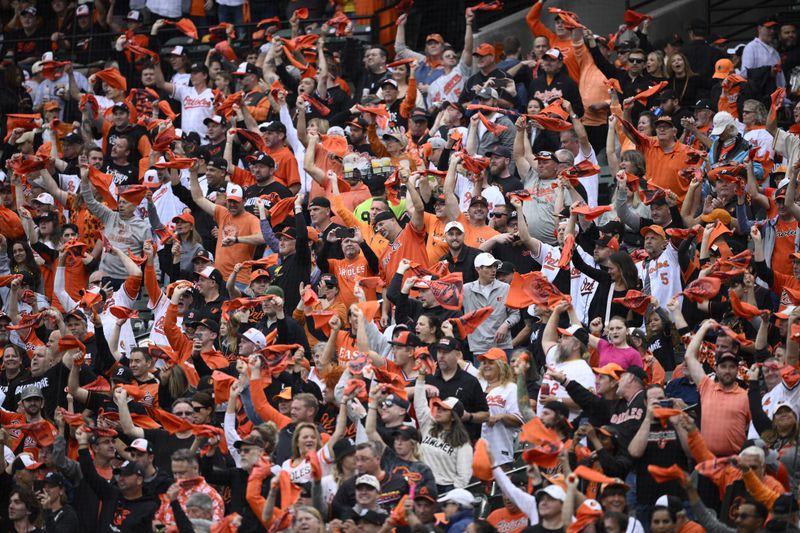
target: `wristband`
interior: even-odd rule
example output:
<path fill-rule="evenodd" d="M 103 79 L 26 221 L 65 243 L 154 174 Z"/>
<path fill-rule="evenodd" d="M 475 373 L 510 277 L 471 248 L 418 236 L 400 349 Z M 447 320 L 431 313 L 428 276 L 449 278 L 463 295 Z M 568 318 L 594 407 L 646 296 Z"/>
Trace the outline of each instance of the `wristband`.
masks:
<path fill-rule="evenodd" d="M 239 239 L 238 234 L 235 238 L 235 243 L 239 244 L 237 243 L 239 243 Z"/>

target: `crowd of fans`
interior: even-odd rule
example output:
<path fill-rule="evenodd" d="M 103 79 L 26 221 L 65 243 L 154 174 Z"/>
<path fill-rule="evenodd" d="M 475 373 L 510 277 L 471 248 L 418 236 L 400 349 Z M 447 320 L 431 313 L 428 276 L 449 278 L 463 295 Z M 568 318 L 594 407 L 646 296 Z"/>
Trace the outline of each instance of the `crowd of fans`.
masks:
<path fill-rule="evenodd" d="M 653 19 L 629 9 L 616 33 L 604 38 L 582 24 L 580 15 L 536 2 L 524 18 L 534 38 L 528 51 L 513 37 L 479 44 L 473 34 L 486 11 L 503 11 L 497 0 L 466 9 L 463 43 L 428 34 L 419 52 L 405 30 L 413 2 L 399 2 L 393 51 L 354 39 L 346 3 L 296 2 L 284 17 L 244 25 L 261 2 L 193 2 L 184 19 L 178 2 L 147 0 L 145 9 L 115 14 L 114 4 L 18 1 L 6 20 L 0 187 L 0 446 L 0 528 L 15 532 L 354 532 L 715 533 L 797 532 L 800 473 L 800 200 L 800 51 L 795 24 L 782 17 L 762 19 L 749 42 L 734 47 L 700 20 L 660 43 L 647 37 Z M 201 13 L 216 8 L 220 23 L 206 31 Z M 344 67 L 355 49 L 363 61 L 356 70 Z"/>

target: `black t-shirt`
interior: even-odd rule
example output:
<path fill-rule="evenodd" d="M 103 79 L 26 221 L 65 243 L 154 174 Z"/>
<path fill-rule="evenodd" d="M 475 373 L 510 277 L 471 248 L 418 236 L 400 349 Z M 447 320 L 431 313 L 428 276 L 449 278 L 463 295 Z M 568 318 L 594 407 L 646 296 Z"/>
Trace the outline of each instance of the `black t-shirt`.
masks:
<path fill-rule="evenodd" d="M 9 32 L 7 35 L 8 40 L 15 43 L 11 46 L 14 62 L 18 63 L 24 60 L 32 57 L 39 58 L 46 52 L 50 50 L 50 38 L 51 34 L 47 33 L 45 29 L 41 27 L 28 36 L 22 29 Z"/>
<path fill-rule="evenodd" d="M 190 448 L 195 440 L 195 436 L 183 439 L 169 433 L 163 429 L 144 429 L 144 438 L 148 440 L 152 445 L 153 449 L 158 451 L 154 457 L 154 465 L 161 470 L 172 475 L 171 468 L 171 455 L 177 450 Z"/>
<path fill-rule="evenodd" d="M 281 199 L 293 196 L 289 189 L 279 182 L 274 181 L 266 185 L 258 185 L 257 183 L 246 188 L 244 192 L 244 209 L 257 217 L 259 215 L 257 207 L 257 199 L 263 195 L 268 195 L 273 192 L 277 194 Z M 265 200 L 265 205 L 266 209 L 272 208 L 272 203 Z"/>
<path fill-rule="evenodd" d="M 138 173 L 138 168 L 132 164 L 122 165 L 118 165 L 109 159 L 103 164 L 102 172 L 110 174 L 112 177 L 113 183 L 118 187 L 124 187 L 139 184 Z"/>
<path fill-rule="evenodd" d="M 533 259 L 531 251 L 517 242 L 515 243 L 499 243 L 493 248 L 492 253 L 496 259 L 500 261 L 513 263 L 516 267 L 518 273 L 523 274 L 542 269 L 540 265 Z"/>
<path fill-rule="evenodd" d="M 522 182 L 516 174 L 503 178 L 489 175 L 489 184 L 498 186 L 504 194 L 524 189 L 523 183 Z"/>
<path fill-rule="evenodd" d="M 683 470 L 688 470 L 687 460 L 675 430 L 672 425 L 668 423 L 666 428 L 662 427 L 661 422 L 657 420 L 651 424 L 644 455 L 634 461 L 636 476 L 636 498 L 638 504 L 654 505 L 657 498 L 663 494 L 673 494 L 684 498 L 684 493 L 678 481 L 673 480 L 663 483 L 657 483 L 647 469 L 649 465 L 668 467 L 677 463 Z"/>
<path fill-rule="evenodd" d="M 540 524 L 535 525 L 527 527 L 520 532 L 523 533 L 565 533 L 565 528 L 552 529 L 548 529 L 544 527 Z"/>
<path fill-rule="evenodd" d="M 482 412 L 488 412 L 488 405 L 486 399 L 486 395 L 483 391 L 478 380 L 474 376 L 459 368 L 450 380 L 446 381 L 442 378 L 441 370 L 428 378 L 427 384 L 432 385 L 438 388 L 440 398 L 447 398 L 452 396 L 458 398 L 464 406 L 465 412 L 471 413 Z M 473 439 L 477 439 L 481 431 L 481 424 L 471 423 L 464 424 Z"/>

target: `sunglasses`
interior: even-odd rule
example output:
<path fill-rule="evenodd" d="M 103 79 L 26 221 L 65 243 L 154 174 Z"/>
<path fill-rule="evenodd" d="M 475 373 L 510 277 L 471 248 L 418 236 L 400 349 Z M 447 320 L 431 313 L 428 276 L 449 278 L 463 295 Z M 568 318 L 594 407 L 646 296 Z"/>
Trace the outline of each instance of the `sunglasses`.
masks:
<path fill-rule="evenodd" d="M 629 58 L 628 62 L 638 64 L 645 63 L 645 59 L 643 58 Z"/>
<path fill-rule="evenodd" d="M 180 411 L 182 412 L 178 412 L 172 413 L 175 415 L 181 417 L 186 417 L 194 415 L 192 411 Z"/>
<path fill-rule="evenodd" d="M 508 216 L 507 213 L 491 213 L 489 216 L 492 218 L 499 218 L 504 216 Z"/>

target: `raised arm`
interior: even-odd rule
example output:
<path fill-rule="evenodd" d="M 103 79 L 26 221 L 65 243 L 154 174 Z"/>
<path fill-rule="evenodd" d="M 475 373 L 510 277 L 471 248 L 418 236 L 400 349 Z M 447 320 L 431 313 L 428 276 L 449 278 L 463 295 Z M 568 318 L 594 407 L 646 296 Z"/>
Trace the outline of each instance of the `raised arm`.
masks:
<path fill-rule="evenodd" d="M 319 184 L 324 187 L 326 176 L 322 168 L 316 165 L 315 161 L 316 153 L 316 147 L 319 142 L 319 135 L 315 133 L 307 134 L 308 143 L 304 157 L 303 166 L 305 171 Z"/>
<path fill-rule="evenodd" d="M 452 153 L 450 160 L 448 170 L 444 183 L 443 192 L 445 199 L 445 209 L 449 221 L 456 220 L 461 214 L 458 198 L 455 191 L 457 168 L 462 159 L 460 153 Z"/>
<path fill-rule="evenodd" d="M 708 331 L 715 329 L 718 325 L 716 321 L 712 319 L 706 319 L 701 325 L 687 347 L 685 354 L 685 362 L 687 371 L 695 384 L 699 387 L 703 379 L 706 375 L 702 365 L 697 358 L 704 339 Z"/>
<path fill-rule="evenodd" d="M 125 434 L 132 438 L 144 438 L 144 430 L 134 425 L 128 406 L 128 395 L 126 389 L 118 388 L 113 391 L 113 399 L 118 408 L 120 426 Z"/>
<path fill-rule="evenodd" d="M 525 141 L 528 135 L 527 118 L 522 116 L 515 121 L 515 135 L 513 147 L 513 155 L 519 177 L 524 178 L 530 170 L 531 166 L 529 158 L 532 154 L 529 146 Z"/>
<path fill-rule="evenodd" d="M 189 173 L 190 177 L 190 184 L 192 199 L 203 211 L 213 217 L 215 212 L 216 205 L 204 196 L 198 181 L 198 169 L 199 163 L 196 159 L 195 162 L 191 168 Z"/>

